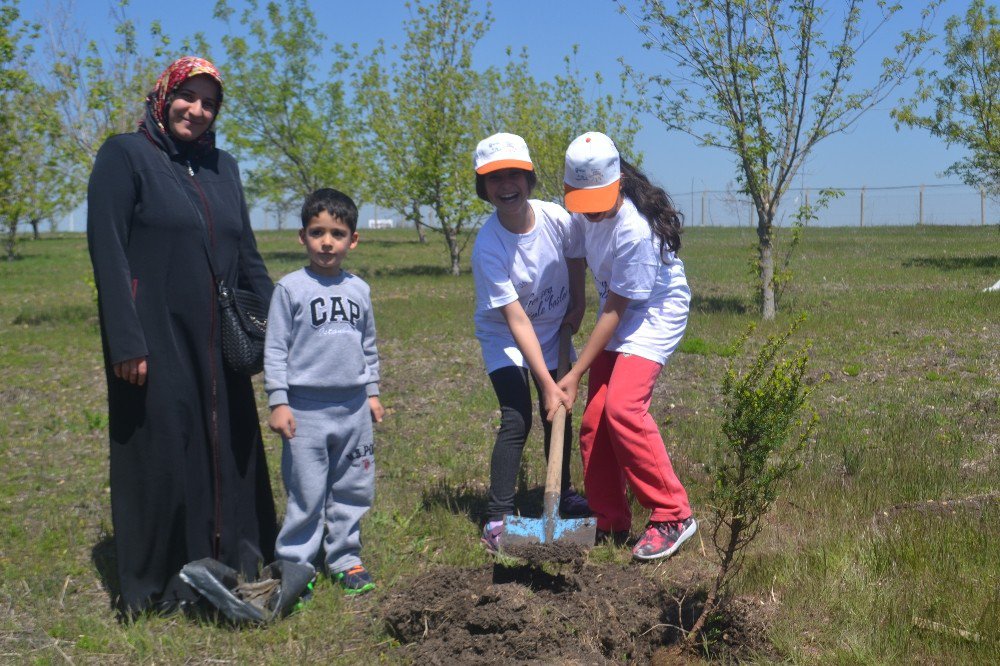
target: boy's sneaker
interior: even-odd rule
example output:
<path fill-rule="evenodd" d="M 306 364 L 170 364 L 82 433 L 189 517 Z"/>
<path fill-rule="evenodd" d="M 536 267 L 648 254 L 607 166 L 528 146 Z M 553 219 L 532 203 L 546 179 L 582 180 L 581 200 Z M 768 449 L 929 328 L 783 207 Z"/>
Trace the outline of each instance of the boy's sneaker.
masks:
<path fill-rule="evenodd" d="M 501 538 L 504 532 L 504 522 L 501 520 L 497 521 L 489 521 L 484 525 L 481 540 L 487 552 L 493 555 L 497 554 L 500 550 L 500 544 Z"/>
<path fill-rule="evenodd" d="M 614 531 L 608 531 L 597 529 L 595 535 L 595 542 L 597 546 L 606 543 L 611 543 L 616 547 L 622 547 L 626 544 L 630 535 L 628 530 Z"/>
<path fill-rule="evenodd" d="M 307 584 L 306 588 L 294 606 L 293 612 L 301 611 L 312 598 L 315 584 L 315 578 Z"/>
<path fill-rule="evenodd" d="M 693 516 L 683 521 L 657 522 L 649 522 L 645 532 L 633 548 L 633 557 L 640 560 L 650 560 L 668 557 L 677 551 L 681 545 L 697 532 L 697 524 Z"/>
<path fill-rule="evenodd" d="M 370 575 L 362 565 L 359 564 L 354 566 L 346 571 L 334 574 L 334 579 L 343 587 L 345 594 L 352 595 L 362 594 L 374 589 L 375 585 Z"/>
<path fill-rule="evenodd" d="M 561 494 L 559 506 L 559 512 L 563 518 L 581 518 L 593 516 L 586 499 L 577 493 L 572 487 Z"/>

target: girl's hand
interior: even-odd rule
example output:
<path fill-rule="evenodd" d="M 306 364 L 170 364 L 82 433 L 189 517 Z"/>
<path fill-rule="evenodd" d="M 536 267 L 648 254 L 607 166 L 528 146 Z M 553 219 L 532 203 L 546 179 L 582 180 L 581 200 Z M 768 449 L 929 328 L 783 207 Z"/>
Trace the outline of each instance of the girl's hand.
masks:
<path fill-rule="evenodd" d="M 288 405 L 277 405 L 272 408 L 269 420 L 268 425 L 271 430 L 287 439 L 294 438 L 296 427 L 294 415 Z"/>
<path fill-rule="evenodd" d="M 551 421 L 560 405 L 564 406 L 568 412 L 571 410 L 573 402 L 569 395 L 553 381 L 549 386 L 543 388 L 542 402 L 545 410 L 546 420 Z"/>
<path fill-rule="evenodd" d="M 117 363 L 112 366 L 114 374 L 117 378 L 121 379 L 138 386 L 143 386 L 147 376 L 147 362 L 146 357 L 138 357 Z"/>
<path fill-rule="evenodd" d="M 370 396 L 368 399 L 373 422 L 377 423 L 381 423 L 385 414 L 385 410 L 380 401 L 379 396 Z"/>
<path fill-rule="evenodd" d="M 571 369 L 558 383 L 559 389 L 563 391 L 570 400 L 568 409 L 570 409 L 575 402 L 578 392 L 578 388 L 581 376 Z"/>

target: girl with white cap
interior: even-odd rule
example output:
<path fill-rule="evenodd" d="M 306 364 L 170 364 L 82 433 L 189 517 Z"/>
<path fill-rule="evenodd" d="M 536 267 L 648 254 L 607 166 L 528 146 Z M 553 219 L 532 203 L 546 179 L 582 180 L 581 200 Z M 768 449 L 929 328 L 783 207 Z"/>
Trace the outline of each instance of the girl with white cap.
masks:
<path fill-rule="evenodd" d="M 568 213 L 558 204 L 529 199 L 537 180 L 525 140 L 515 134 L 499 133 L 480 141 L 474 155 L 477 196 L 496 207 L 478 233 L 471 257 L 476 292 L 475 331 L 481 345 L 484 362 L 500 405 L 501 419 L 491 458 L 491 476 L 486 521 L 481 539 L 489 552 L 500 550 L 504 516 L 514 511 L 515 486 L 524 446 L 531 426 L 532 412 L 529 373 L 536 386 L 545 433 L 545 448 L 547 457 L 551 426 L 544 416 L 554 414 L 560 403 L 572 407 L 567 394 L 555 384 L 560 328 L 567 323 L 575 333 L 583 317 L 585 284 L 582 240 L 574 230 Z M 560 513 L 570 518 L 590 515 L 586 501 L 571 488 L 569 467 L 572 432 L 567 418 L 563 462 Z"/>
<path fill-rule="evenodd" d="M 576 364 L 558 384 L 574 400 L 582 374 L 589 369 L 587 404 L 581 424 L 580 443 L 588 502 L 597 519 L 598 539 L 625 543 L 633 520 L 625 489 L 628 485 L 640 504 L 651 511 L 647 527 L 632 550 L 636 559 L 647 560 L 671 556 L 697 530 L 685 489 L 675 475 L 655 421 L 648 413 L 656 378 L 683 336 L 689 311 L 690 292 L 681 260 L 675 255 L 680 247 L 681 218 L 665 191 L 651 184 L 647 177 L 621 158 L 612 140 L 604 134 L 590 131 L 574 140 L 567 149 L 565 169 L 565 204 L 585 236 L 585 254 L 600 295 L 600 314 Z"/>

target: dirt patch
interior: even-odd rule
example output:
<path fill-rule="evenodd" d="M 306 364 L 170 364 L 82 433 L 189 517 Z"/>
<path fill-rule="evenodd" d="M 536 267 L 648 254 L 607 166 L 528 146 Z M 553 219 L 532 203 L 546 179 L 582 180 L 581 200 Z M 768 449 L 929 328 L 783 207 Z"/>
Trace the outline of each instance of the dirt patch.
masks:
<path fill-rule="evenodd" d="M 698 662 L 698 657 L 678 650 L 682 626 L 690 627 L 704 600 L 701 582 L 679 587 L 665 585 L 649 577 L 635 565 L 591 564 L 567 551 L 561 563 L 486 566 L 478 569 L 436 568 L 397 587 L 384 601 L 383 619 L 392 635 L 402 643 L 401 654 L 420 664 L 500 664 L 523 663 L 604 664 L 662 661 L 679 664 L 681 656 Z M 712 622 L 707 635 L 713 642 L 712 657 L 738 658 L 774 653 L 766 638 L 770 613 L 761 612 L 760 601 L 737 599 L 726 605 Z"/>

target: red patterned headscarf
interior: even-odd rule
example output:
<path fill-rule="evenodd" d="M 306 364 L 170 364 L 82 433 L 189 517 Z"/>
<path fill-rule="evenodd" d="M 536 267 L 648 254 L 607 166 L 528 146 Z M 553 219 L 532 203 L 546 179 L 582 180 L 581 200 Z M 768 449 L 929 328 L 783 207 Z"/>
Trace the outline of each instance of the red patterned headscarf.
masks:
<path fill-rule="evenodd" d="M 172 99 L 173 93 L 189 78 L 200 75 L 206 75 L 212 78 L 219 86 L 219 105 L 221 109 L 223 93 L 223 83 L 218 69 L 209 61 L 199 57 L 187 56 L 180 58 L 167 67 L 158 78 L 154 87 L 147 97 L 147 118 L 151 116 L 157 127 L 163 134 L 169 136 L 167 125 L 167 110 Z M 206 132 L 198 139 L 197 143 L 215 143 L 211 132 Z"/>

